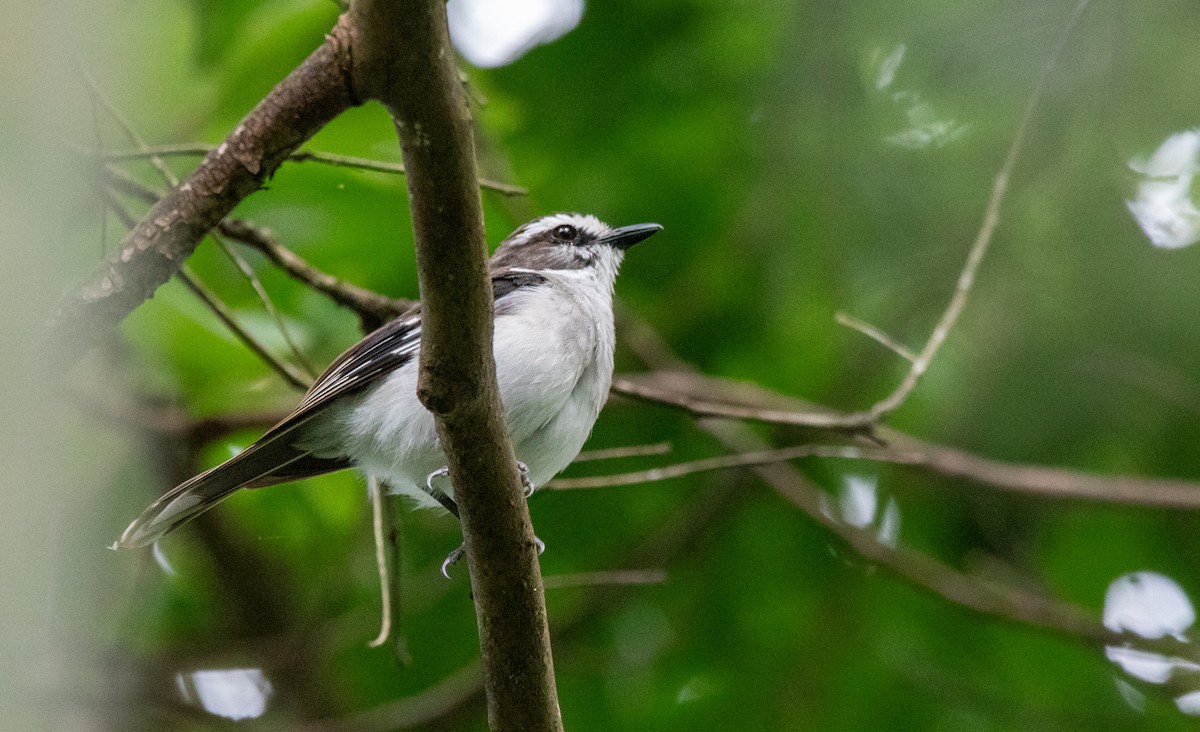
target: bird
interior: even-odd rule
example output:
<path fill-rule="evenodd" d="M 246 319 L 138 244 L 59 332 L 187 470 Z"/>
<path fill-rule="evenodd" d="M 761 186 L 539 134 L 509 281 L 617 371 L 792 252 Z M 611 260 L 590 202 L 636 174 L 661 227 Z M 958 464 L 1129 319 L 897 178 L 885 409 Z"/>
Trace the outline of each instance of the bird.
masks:
<path fill-rule="evenodd" d="M 617 272 L 627 250 L 663 228 L 654 222 L 613 228 L 591 215 L 559 213 L 536 219 L 516 229 L 494 252 L 488 265 L 494 300 L 493 352 L 504 419 L 528 495 L 567 466 L 580 452 L 605 402 L 612 380 L 615 344 L 613 293 Z M 420 506 L 459 513 L 432 415 L 417 399 L 421 330 L 420 302 L 343 352 L 309 388 L 296 408 L 239 454 L 169 490 L 132 521 L 112 547 L 130 549 L 152 544 L 243 488 L 260 488 L 354 467 Z"/>

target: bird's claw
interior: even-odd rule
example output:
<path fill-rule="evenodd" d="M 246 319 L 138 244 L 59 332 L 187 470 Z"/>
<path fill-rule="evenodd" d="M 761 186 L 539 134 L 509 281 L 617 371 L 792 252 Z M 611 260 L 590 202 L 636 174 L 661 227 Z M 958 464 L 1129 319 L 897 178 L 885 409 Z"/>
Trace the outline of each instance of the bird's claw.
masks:
<path fill-rule="evenodd" d="M 528 476 L 529 470 L 528 466 L 521 461 L 517 461 L 517 465 L 519 472 L 524 495 L 527 499 L 534 494 L 536 487 Z"/>
<path fill-rule="evenodd" d="M 536 487 L 534 483 L 528 478 L 529 468 L 524 462 L 517 461 L 517 467 L 518 467 L 524 494 L 526 498 L 530 497 L 534 494 Z M 437 489 L 433 487 L 433 479 L 440 477 L 444 477 L 449 475 L 449 470 L 447 466 L 443 466 L 429 474 L 426 479 L 426 486 L 431 494 L 435 493 Z"/>
<path fill-rule="evenodd" d="M 449 567 L 461 560 L 465 551 L 465 545 L 461 544 L 447 555 L 441 566 L 441 574 L 448 580 L 452 579 L 448 573 Z"/>
<path fill-rule="evenodd" d="M 449 470 L 448 466 L 444 466 L 428 474 L 426 480 L 426 484 L 429 492 L 433 494 L 438 490 L 434 488 L 433 483 L 434 478 L 449 476 Z"/>
<path fill-rule="evenodd" d="M 464 555 L 465 551 L 465 544 L 461 544 L 455 549 L 447 555 L 441 566 L 441 573 L 447 580 L 451 579 L 448 571 L 450 567 L 460 561 Z M 545 543 L 539 538 L 535 536 L 534 541 L 537 548 L 537 552 L 539 556 L 543 554 L 546 548 Z"/>

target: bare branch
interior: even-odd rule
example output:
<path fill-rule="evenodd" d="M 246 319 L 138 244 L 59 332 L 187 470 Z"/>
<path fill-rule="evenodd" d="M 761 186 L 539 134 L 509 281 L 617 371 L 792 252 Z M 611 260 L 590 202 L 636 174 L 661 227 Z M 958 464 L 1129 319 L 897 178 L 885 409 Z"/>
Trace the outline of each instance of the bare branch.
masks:
<path fill-rule="evenodd" d="M 174 186 L 179 182 L 160 157 L 152 153 L 146 153 L 147 147 L 132 125 L 124 117 L 116 107 L 103 93 L 95 80 L 85 66 L 78 63 L 77 67 L 85 83 L 92 101 L 103 107 L 106 112 L 120 127 L 128 140 L 132 144 L 149 159 L 152 165 L 169 186 Z"/>
<path fill-rule="evenodd" d="M 273 354 L 237 322 L 229 308 L 184 265 L 176 275 L 180 280 L 239 340 L 291 385 L 302 390 L 307 388 L 309 383 L 308 378 L 286 362 L 279 359 Z M 105 195 L 108 205 L 125 226 L 132 228 L 136 223 L 132 216 L 116 201 Z"/>
<path fill-rule="evenodd" d="M 1110 646 L 1131 647 L 1173 657 L 1197 659 L 1200 653 L 1195 645 L 1172 638 L 1148 639 L 1129 633 L 1117 633 L 1109 630 L 1089 611 L 1069 603 L 1043 596 L 1020 587 L 1002 585 L 963 573 L 917 550 L 882 543 L 875 534 L 841 522 L 824 509 L 826 493 L 789 464 L 777 462 L 753 468 L 773 489 L 817 523 L 839 538 L 851 551 L 920 589 L 955 605 L 1000 620 L 1055 633 L 1101 647 Z M 733 450 L 751 453 L 765 453 L 766 444 L 744 425 L 728 421 L 711 420 L 700 423 L 701 427 Z M 687 368 L 648 327 L 641 327 L 640 336 L 646 347 L 638 351 L 651 366 L 661 365 L 680 370 Z M 693 372 L 678 371 L 671 375 L 676 378 L 700 378 Z M 752 389 L 743 385 L 734 385 L 735 389 Z"/>
<path fill-rule="evenodd" d="M 915 361 L 917 357 L 911 350 L 896 341 L 880 329 L 839 310 L 835 315 L 835 320 L 840 324 L 857 331 L 877 342 L 911 363 Z"/>
<path fill-rule="evenodd" d="M 403 164 L 376 160 L 367 158 L 310 150 L 299 150 L 288 156 L 288 160 L 295 162 L 311 161 L 337 167 L 342 167 L 374 172 L 404 175 L 405 171 Z M 100 159 L 111 162 L 159 157 L 187 156 L 197 156 L 209 154 L 216 146 L 204 144 L 180 144 L 153 146 L 138 150 L 93 152 Z M 519 196 L 528 195 L 528 188 L 486 179 L 479 179 L 480 188 L 509 196 Z"/>
<path fill-rule="evenodd" d="M 668 442 L 660 442 L 652 444 L 592 450 L 582 452 L 575 458 L 574 463 L 635 457 L 655 456 L 669 453 L 672 449 L 672 444 Z"/>
<path fill-rule="evenodd" d="M 684 410 L 696 416 L 730 418 L 816 428 L 835 429 L 862 428 L 866 426 L 842 413 L 816 408 L 810 411 L 754 406 L 713 399 L 680 389 L 672 383 L 679 374 L 672 372 L 654 372 L 651 376 L 641 375 L 634 377 L 628 375 L 614 377 L 611 388 L 612 394 L 651 402 Z"/>
<path fill-rule="evenodd" d="M 377 637 L 367 644 L 373 648 L 380 646 L 388 640 L 392 631 L 391 627 L 394 614 L 392 603 L 393 593 L 386 547 L 383 487 L 378 479 L 372 476 L 368 480 L 368 489 L 371 505 L 373 534 L 376 552 L 376 564 L 380 582 L 381 594 L 381 626 Z M 399 571 L 399 567 L 394 567 L 395 572 Z"/>
<path fill-rule="evenodd" d="M 1183 509 L 1200 509 L 1200 483 L 1191 481 L 1116 475 L 1104 475 L 1039 465 L 1003 462 L 949 447 L 924 442 L 892 430 L 882 430 L 877 434 L 892 447 L 866 459 L 874 459 L 919 467 L 947 476 L 964 478 L 1002 490 L 1047 498 Z"/>
<path fill-rule="evenodd" d="M 353 310 L 365 321 L 364 326 L 366 330 L 372 330 L 409 309 L 414 303 L 408 300 L 390 298 L 365 288 L 360 287 L 314 268 L 298 255 L 279 242 L 269 230 L 241 220 L 226 219 L 217 226 L 220 233 L 238 242 L 258 250 L 288 275 L 325 295 L 338 304 Z"/>
<path fill-rule="evenodd" d="M 357 102 L 347 85 L 344 24 L 339 23 L 319 48 L 264 98 L 243 120 L 222 145 L 211 152 L 188 178 L 159 201 L 127 236 L 119 248 L 102 261 L 87 281 L 59 307 L 50 325 L 49 339 L 63 368 L 74 362 L 95 344 L 112 332 L 116 325 L 176 272 L 202 239 L 236 204 L 259 188 L 285 158 L 328 121 Z"/>
<path fill-rule="evenodd" d="M 960 607 L 1001 620 L 1059 634 L 1099 646 L 1129 647 L 1174 657 L 1197 659 L 1200 653 L 1195 645 L 1172 638 L 1148 639 L 1132 633 L 1117 633 L 1106 628 L 1092 612 L 1067 602 L 1044 596 L 1020 587 L 991 582 L 982 578 L 962 573 L 919 551 L 902 546 L 894 547 L 879 541 L 875 534 L 840 522 L 823 509 L 822 499 L 826 494 L 789 465 L 778 463 L 755 468 L 757 473 L 774 489 L 814 521 L 833 533 L 858 555 L 924 591 Z M 725 422 L 707 424 L 704 428 L 733 449 L 752 450 L 761 448 L 763 443 L 743 425 Z"/>
<path fill-rule="evenodd" d="M 403 626 L 403 619 L 401 565 L 401 525 L 397 516 L 399 496 L 387 494 L 387 485 L 372 477 L 368 477 L 368 489 L 371 502 L 373 534 L 376 552 L 376 563 L 380 581 L 381 599 L 381 626 L 378 636 L 367 645 L 375 649 L 391 640 L 390 648 L 395 659 L 402 667 L 411 666 L 412 658 Z"/>
<path fill-rule="evenodd" d="M 303 368 L 310 380 L 315 379 L 317 374 L 310 361 L 296 342 L 286 322 L 248 261 L 232 248 L 227 240 L 215 231 L 210 233 L 211 238 L 216 241 L 222 251 L 252 287 L 270 318 L 274 321 L 278 330 L 296 361 Z"/>
<path fill-rule="evenodd" d="M 914 389 L 958 321 L 973 287 L 978 269 L 988 249 L 998 222 L 1001 207 L 1006 195 L 1010 179 L 1020 156 L 1033 116 L 1066 43 L 1091 0 L 1081 0 L 1068 18 L 1029 96 L 1004 162 L 996 176 L 983 220 L 959 277 L 953 294 L 946 308 L 927 341 L 901 382 L 892 393 L 872 406 L 869 410 L 852 416 L 868 422 L 875 422 L 900 407 Z"/>
<path fill-rule="evenodd" d="M 409 300 L 391 298 L 353 284 L 314 268 L 298 255 L 279 242 L 270 230 L 240 219 L 224 219 L 216 226 L 216 231 L 232 240 L 256 249 L 287 274 L 344 307 L 354 310 L 364 322 L 364 328 L 369 331 L 390 320 L 412 307 L 414 303 Z M 156 191 L 140 183 L 118 168 L 106 164 L 101 172 L 105 182 L 119 192 L 151 204 L 156 203 L 161 197 Z"/>
<path fill-rule="evenodd" d="M 913 466 L 951 477 L 961 477 L 1005 491 L 1052 499 L 1076 500 L 1169 508 L 1200 509 L 1200 482 L 1133 476 L 1105 475 L 1049 466 L 1005 462 L 922 440 L 890 428 L 878 427 L 870 434 L 880 444 L 873 448 L 840 448 L 848 452 L 822 456 L 869 460 Z M 786 424 L 813 426 L 804 420 L 825 414 L 819 407 L 753 385 L 678 371 L 623 376 L 614 380 L 614 392 L 708 416 L 718 416 Z M 782 459 L 791 459 L 787 450 L 803 450 L 803 446 L 777 452 Z M 735 462 L 735 456 L 725 456 L 718 461 Z M 623 485 L 633 477 L 617 476 Z M 763 462 L 779 462 L 767 454 Z M 711 469 L 735 466 L 716 464 Z M 692 410 L 698 405 L 703 411 Z"/>
<path fill-rule="evenodd" d="M 881 459 L 889 456 L 887 452 L 850 446 L 816 445 L 800 445 L 791 447 L 724 455 L 623 474 L 555 479 L 546 485 L 546 489 L 563 490 L 585 489 L 634 485 L 671 479 L 702 472 L 743 467 L 753 467 L 812 457 L 825 457 L 855 459 Z M 898 460 L 904 456 L 897 455 Z"/>
<path fill-rule="evenodd" d="M 949 303 L 922 350 L 917 354 L 903 380 L 892 393 L 865 411 L 842 413 L 830 411 L 799 412 L 791 410 L 751 409 L 698 396 L 682 397 L 643 383 L 633 383 L 627 380 L 614 380 L 613 392 L 630 397 L 673 404 L 699 416 L 708 416 L 747 419 L 825 429 L 862 429 L 870 427 L 903 404 L 929 366 L 961 315 L 974 284 L 976 274 L 989 246 L 999 219 L 999 212 L 1035 111 L 1063 48 L 1090 0 L 1081 0 L 1069 18 L 1028 99 L 1005 160 L 996 177 L 985 215 Z"/>
<path fill-rule="evenodd" d="M 236 337 L 290 385 L 300 390 L 306 390 L 310 384 L 309 378 L 288 363 L 278 358 L 273 354 L 255 338 L 239 323 L 225 304 L 190 272 L 185 264 L 176 275 L 184 285 L 198 297 Z"/>
<path fill-rule="evenodd" d="M 641 570 L 618 570 L 546 576 L 544 580 L 547 589 L 557 589 L 582 587 L 617 586 L 632 586 L 660 584 L 666 581 L 667 577 L 666 571 L 661 569 L 645 569 Z"/>
<path fill-rule="evenodd" d="M 435 419 L 459 507 L 479 630 L 490 726 L 496 730 L 561 730 L 544 598 L 533 533 L 502 414 L 492 352 L 492 300 L 469 106 L 460 83 L 449 38 L 445 6 L 441 0 L 355 0 L 348 15 L 355 30 L 355 87 L 389 107 L 399 134 L 409 188 L 423 310 L 418 396 Z"/>

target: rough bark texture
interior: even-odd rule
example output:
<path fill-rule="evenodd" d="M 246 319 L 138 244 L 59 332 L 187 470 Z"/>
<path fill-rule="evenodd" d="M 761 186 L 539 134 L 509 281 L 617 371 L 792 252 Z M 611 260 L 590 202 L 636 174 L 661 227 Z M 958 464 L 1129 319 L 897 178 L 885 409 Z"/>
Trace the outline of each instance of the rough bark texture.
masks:
<path fill-rule="evenodd" d="M 86 282 L 61 305 L 50 324 L 49 343 L 56 357 L 67 367 L 113 331 L 120 322 L 175 274 L 206 234 L 244 198 L 260 188 L 288 155 L 336 116 L 357 103 L 349 86 L 347 28 L 340 21 L 325 42 L 258 104 L 219 147 L 208 154 L 192 174 L 153 207 L 110 256 L 103 260 Z"/>
<path fill-rule="evenodd" d="M 492 295 L 487 273 L 487 258 L 469 109 L 450 47 L 444 3 L 439 0 L 366 0 L 353 4 L 349 17 L 361 34 L 355 42 L 355 85 L 361 92 L 384 102 L 393 114 L 403 150 L 416 240 L 418 269 L 423 307 L 420 398 L 435 416 L 459 506 L 479 628 L 490 724 L 493 730 L 561 730 L 542 585 L 531 524 L 501 412 L 492 351 Z"/>

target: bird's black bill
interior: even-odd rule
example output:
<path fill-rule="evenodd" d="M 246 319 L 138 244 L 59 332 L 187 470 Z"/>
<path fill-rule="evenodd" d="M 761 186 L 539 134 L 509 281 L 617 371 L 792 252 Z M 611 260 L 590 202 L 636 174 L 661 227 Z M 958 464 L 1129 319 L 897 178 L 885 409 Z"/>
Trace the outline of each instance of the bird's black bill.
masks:
<path fill-rule="evenodd" d="M 599 241 L 616 249 L 625 250 L 644 240 L 662 229 L 661 225 L 654 223 L 645 223 L 618 228 L 613 230 Z"/>

